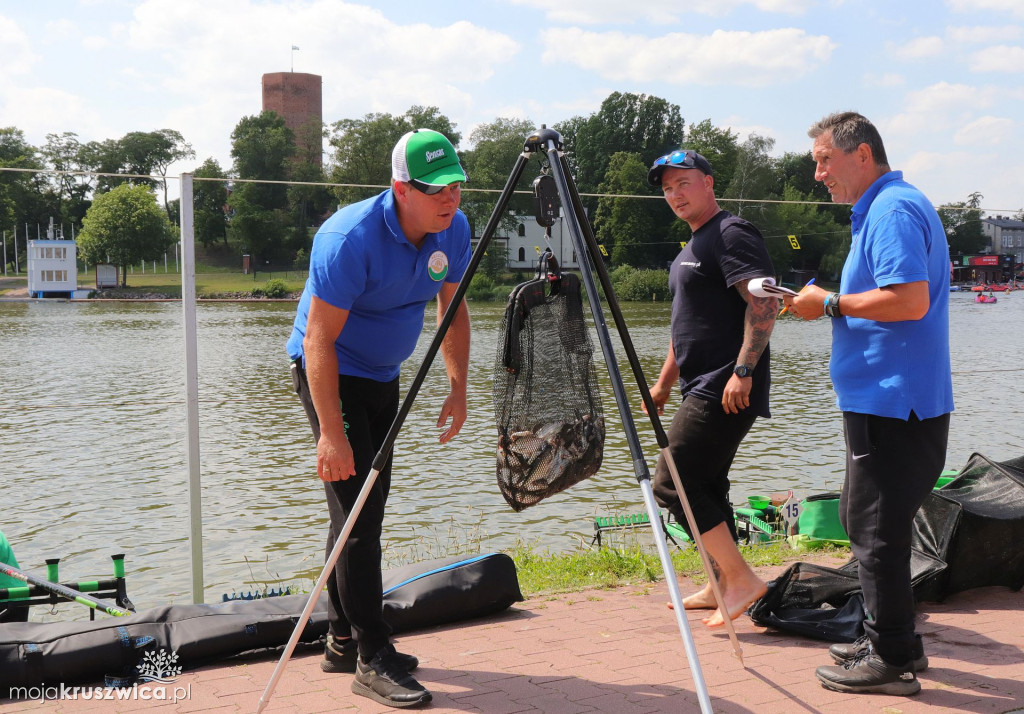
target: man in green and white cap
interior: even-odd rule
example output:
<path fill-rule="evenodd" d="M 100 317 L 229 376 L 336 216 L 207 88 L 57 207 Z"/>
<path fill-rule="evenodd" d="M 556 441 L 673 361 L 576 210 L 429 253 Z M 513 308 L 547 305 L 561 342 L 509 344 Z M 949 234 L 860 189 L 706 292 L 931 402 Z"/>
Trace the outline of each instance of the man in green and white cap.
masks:
<path fill-rule="evenodd" d="M 436 131 L 420 129 L 404 134 L 392 152 L 392 186 L 376 196 L 342 208 L 323 224 L 313 240 L 308 277 L 287 347 L 295 386 L 317 442 L 317 471 L 324 484 L 331 523 L 325 550 L 330 554 L 399 409 L 399 368 L 414 350 L 423 326 L 426 303 L 437 296 L 439 323 L 450 304 L 471 257 L 469 223 L 458 207 L 465 175 L 451 141 Z M 389 706 L 412 707 L 429 703 L 432 695 L 409 674 L 419 663 L 415 657 L 395 651 L 382 611 L 381 539 L 385 505 L 391 485 L 391 458 L 376 479 L 328 582 L 329 636 L 322 668 L 328 672 L 355 672 L 352 691 Z M 451 387 L 437 422 L 440 444 L 457 435 L 466 420 L 466 379 L 469 359 L 470 327 L 468 311 L 463 301 L 440 347 Z"/>

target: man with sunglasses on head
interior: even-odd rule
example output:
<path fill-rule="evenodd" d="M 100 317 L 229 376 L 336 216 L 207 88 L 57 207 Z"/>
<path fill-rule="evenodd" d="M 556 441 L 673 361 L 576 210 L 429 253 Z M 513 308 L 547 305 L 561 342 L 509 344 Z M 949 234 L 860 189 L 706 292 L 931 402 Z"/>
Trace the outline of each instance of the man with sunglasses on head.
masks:
<path fill-rule="evenodd" d="M 915 514 L 934 487 L 944 467 L 953 400 L 948 317 L 949 289 L 949 253 L 946 235 L 937 212 L 925 196 L 890 167 L 877 127 L 859 113 L 843 112 L 827 116 L 811 127 L 816 180 L 823 182 L 835 203 L 851 204 L 852 244 L 842 270 L 839 292 L 829 292 L 817 286 L 805 287 L 796 298 L 785 297 L 790 312 L 806 320 L 830 317 L 833 338 L 830 373 L 843 419 L 847 455 L 845 477 L 840 503 L 840 519 L 849 537 L 864 600 L 866 634 L 853 644 L 835 644 L 829 649 L 836 666 L 819 666 L 816 676 L 825 688 L 844 692 L 913 695 L 921 690 L 915 674 L 929 666 L 920 637 L 915 634 L 914 597 L 911 582 L 911 544 Z"/>
<path fill-rule="evenodd" d="M 684 399 L 668 430 L 669 450 L 678 470 L 704 544 L 713 561 L 724 599 L 725 613 L 719 609 L 710 583 L 682 601 L 686 609 L 716 609 L 704 622 L 711 627 L 723 626 L 726 618 L 735 619 L 766 591 L 766 584 L 753 572 L 738 550 L 734 514 L 729 498 L 729 470 L 739 446 L 757 417 L 769 417 L 770 357 L 768 343 L 776 319 L 777 299 L 752 297 L 746 286 L 751 279 L 775 276 L 762 236 L 752 224 L 719 208 L 715 197 L 712 167 L 703 155 L 691 150 L 680 150 L 657 159 L 649 171 L 648 182 L 662 189 L 665 199 L 676 215 L 688 224 L 693 235 L 672 263 L 669 282 L 673 297 L 670 342 L 667 359 L 650 393 L 660 413 L 676 388 L 680 390 Z M 683 509 L 664 459 L 657 464 L 653 488 L 657 501 L 688 529 Z"/>
<path fill-rule="evenodd" d="M 471 258 L 469 223 L 459 208 L 462 183 L 468 180 L 450 141 L 437 131 L 420 129 L 404 134 L 392 152 L 392 186 L 376 196 L 342 208 L 322 225 L 313 240 L 309 272 L 287 348 L 292 364 L 293 385 L 304 408 L 317 443 L 317 472 L 324 484 L 330 520 L 326 551 L 330 554 L 398 412 L 400 366 L 413 353 L 423 326 L 426 303 L 436 297 L 438 323 L 448 308 Z M 385 506 L 391 483 L 391 457 L 375 481 L 328 582 L 329 634 L 321 668 L 326 672 L 355 672 L 351 691 L 392 707 L 412 707 L 427 704 L 432 696 L 409 672 L 419 665 L 416 657 L 398 652 L 390 642 L 391 631 L 383 616 L 381 535 Z M 437 422 L 440 443 L 446 443 L 458 433 L 466 420 L 466 387 L 471 327 L 466 306 L 462 301 L 440 347 L 451 387 Z"/>

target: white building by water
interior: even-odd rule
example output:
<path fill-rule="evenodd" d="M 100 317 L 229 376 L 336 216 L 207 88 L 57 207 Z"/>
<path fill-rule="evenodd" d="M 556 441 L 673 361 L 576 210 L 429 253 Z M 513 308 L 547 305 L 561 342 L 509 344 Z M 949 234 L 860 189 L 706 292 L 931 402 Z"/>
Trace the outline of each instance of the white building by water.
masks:
<path fill-rule="evenodd" d="M 515 230 L 505 236 L 495 236 L 494 240 L 504 242 L 508 252 L 508 268 L 516 270 L 524 270 L 536 268 L 539 253 L 549 246 L 545 234 L 545 228 L 539 224 L 534 216 L 530 215 L 516 215 L 517 226 Z M 560 266 L 567 269 L 574 269 L 580 266 L 563 216 L 559 216 L 551 227 L 550 246 Z"/>
<path fill-rule="evenodd" d="M 40 298 L 60 294 L 71 298 L 77 288 L 77 247 L 73 240 L 65 240 L 55 232 L 51 218 L 51 224 L 47 232 L 47 239 L 28 240 L 28 292 L 31 297 Z"/>

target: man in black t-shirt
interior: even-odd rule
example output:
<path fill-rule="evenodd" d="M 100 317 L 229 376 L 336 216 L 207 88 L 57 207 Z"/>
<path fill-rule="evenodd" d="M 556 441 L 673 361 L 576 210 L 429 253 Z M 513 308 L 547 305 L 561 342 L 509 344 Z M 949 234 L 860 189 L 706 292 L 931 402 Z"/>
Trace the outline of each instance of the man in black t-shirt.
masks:
<path fill-rule="evenodd" d="M 693 234 L 671 266 L 670 282 L 673 298 L 669 355 L 650 394 L 660 413 L 677 384 L 684 400 L 668 431 L 669 449 L 677 467 L 704 544 L 715 565 L 727 613 L 717 611 L 703 621 L 710 627 L 723 626 L 725 616 L 735 619 L 766 591 L 766 586 L 743 559 L 736 546 L 734 514 L 729 499 L 729 470 L 739 445 L 757 417 L 769 417 L 768 396 L 770 381 L 768 341 L 776 318 L 777 299 L 752 297 L 746 286 L 752 278 L 775 276 L 761 233 L 750 223 L 719 208 L 714 195 L 714 179 L 709 161 L 693 150 L 679 150 L 658 159 L 649 171 L 648 182 L 663 189 L 665 199 L 678 217 L 688 223 Z M 680 523 L 685 525 L 684 512 L 663 458 L 656 467 L 653 492 L 660 505 L 669 509 Z M 686 609 L 716 609 L 717 605 L 710 583 L 704 589 L 682 600 Z"/>

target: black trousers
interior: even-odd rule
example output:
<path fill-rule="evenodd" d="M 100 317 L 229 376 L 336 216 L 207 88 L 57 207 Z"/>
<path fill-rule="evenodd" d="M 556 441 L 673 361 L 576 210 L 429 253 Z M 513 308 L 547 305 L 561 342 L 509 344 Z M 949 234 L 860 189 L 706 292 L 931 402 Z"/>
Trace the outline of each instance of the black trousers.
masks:
<path fill-rule="evenodd" d="M 327 583 L 329 628 L 336 637 L 355 637 L 361 657 L 369 659 L 389 642 L 391 631 L 383 616 L 382 559 L 381 539 L 384 514 L 391 483 L 392 461 L 391 456 L 379 473 Z M 399 401 L 399 379 L 387 383 L 339 374 L 339 392 L 347 437 L 354 454 L 356 475 L 342 481 L 324 482 L 330 523 L 325 554 L 330 553 L 371 470 L 373 460 L 383 444 L 398 411 Z M 320 428 L 304 371 L 299 364 L 292 363 L 293 383 L 308 418 L 315 440 L 319 440 Z"/>
<path fill-rule="evenodd" d="M 915 606 L 911 582 L 911 544 L 914 517 L 941 474 L 945 461 L 949 424 L 949 414 L 921 421 L 913 413 L 908 421 L 844 411 L 844 429 L 847 448 L 846 474 L 839 505 L 841 522 L 850 538 L 852 554 L 859 562 L 859 577 L 866 608 L 865 630 L 880 657 L 898 667 L 913 659 Z"/>
<path fill-rule="evenodd" d="M 718 401 L 713 402 L 688 395 L 674 416 L 667 434 L 670 453 L 676 465 L 699 531 L 705 533 L 723 522 L 727 524 L 733 539 L 737 539 L 733 509 L 729 499 L 730 482 L 728 475 L 738 447 L 755 421 L 756 416 L 745 414 L 726 414 Z M 683 509 L 664 459 L 659 456 L 652 490 L 659 505 L 669 510 L 680 524 L 689 532 Z"/>

